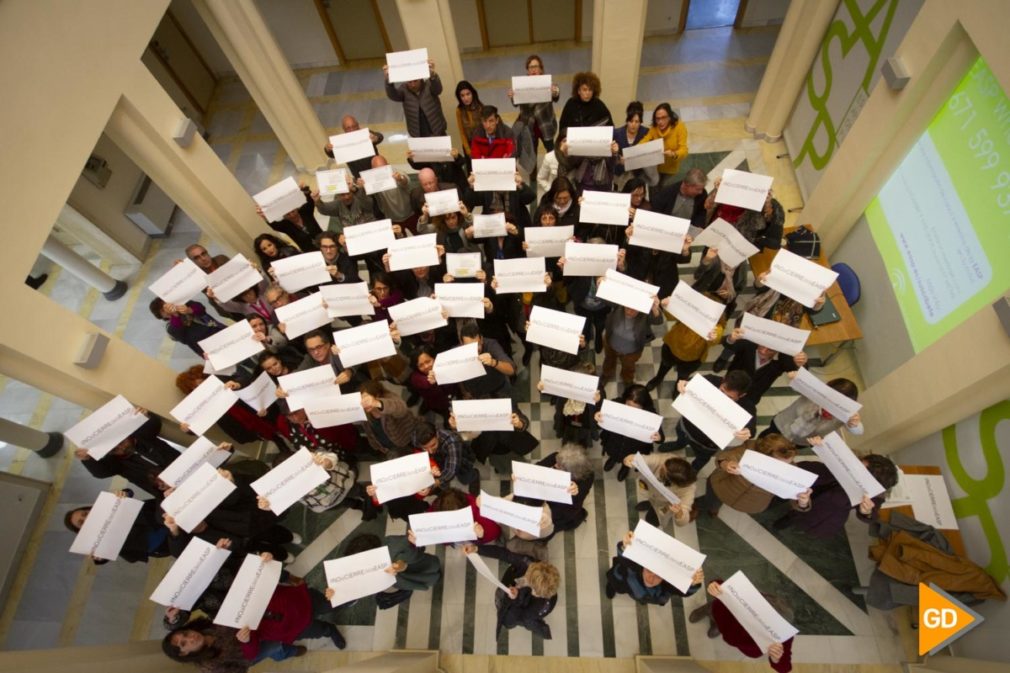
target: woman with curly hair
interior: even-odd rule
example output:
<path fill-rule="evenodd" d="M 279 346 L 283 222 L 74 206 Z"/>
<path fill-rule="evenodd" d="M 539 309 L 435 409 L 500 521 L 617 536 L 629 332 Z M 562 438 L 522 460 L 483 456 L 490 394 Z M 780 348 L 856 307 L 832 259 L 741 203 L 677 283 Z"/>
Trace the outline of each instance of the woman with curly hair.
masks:
<path fill-rule="evenodd" d="M 565 134 L 569 127 L 608 126 L 614 126 L 613 118 L 609 110 L 599 97 L 601 92 L 601 86 L 599 78 L 594 72 L 579 72 L 573 77 L 572 96 L 565 104 L 560 118 L 559 133 Z"/>

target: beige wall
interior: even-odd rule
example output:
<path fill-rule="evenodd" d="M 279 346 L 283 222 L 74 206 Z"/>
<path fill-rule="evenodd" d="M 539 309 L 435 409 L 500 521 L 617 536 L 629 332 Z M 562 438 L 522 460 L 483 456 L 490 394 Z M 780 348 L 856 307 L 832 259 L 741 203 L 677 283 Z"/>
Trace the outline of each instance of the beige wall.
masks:
<path fill-rule="evenodd" d="M 379 13 L 385 27 L 393 51 L 403 51 L 408 49 L 408 45 L 403 25 L 396 7 L 395 0 L 378 0 L 377 4 L 379 9 Z"/>
<path fill-rule="evenodd" d="M 646 35 L 669 34 L 676 33 L 679 27 L 680 15 L 682 10 L 683 0 L 652 0 L 648 3 L 646 25 Z"/>
<path fill-rule="evenodd" d="M 145 259 L 151 240 L 148 235 L 125 216 L 124 211 L 144 173 L 103 133 L 94 149 L 94 154 L 105 159 L 111 171 L 109 182 L 101 189 L 84 177 L 78 179 L 68 199 L 69 204 L 87 218 L 98 228 L 123 247 L 139 260 Z"/>
<path fill-rule="evenodd" d="M 338 65 L 338 59 L 312 0 L 256 0 L 256 5 L 292 68 L 320 67 Z"/>
<path fill-rule="evenodd" d="M 450 0 L 449 4 L 452 12 L 457 38 L 461 52 L 482 51 L 482 44 L 479 23 L 479 19 L 476 0 Z"/>
<path fill-rule="evenodd" d="M 193 6 L 191 0 L 171 0 L 169 11 L 176 17 L 186 35 L 193 43 L 197 50 L 210 67 L 213 73 L 217 76 L 234 74 L 234 69 L 220 47 L 213 38 L 209 30 Z"/>
<path fill-rule="evenodd" d="M 1010 59 L 1006 58 L 1005 26 L 1010 17 L 1010 6 L 1000 0 L 951 3 L 944 0 L 927 0 L 895 54 L 904 60 L 913 78 L 902 92 L 891 91 L 882 80 L 876 85 L 863 111 L 806 204 L 803 217 L 818 227 L 829 255 L 849 233 L 868 204 L 922 132 L 977 54 L 981 54 L 1006 92 L 1010 90 Z M 1010 396 L 1010 342 L 991 308 L 987 307 L 869 388 L 861 397 L 867 434 L 857 440 L 859 445 L 885 452 L 895 450 Z M 863 332 L 875 330 L 874 324 L 863 324 Z"/>
<path fill-rule="evenodd" d="M 791 0 L 748 0 L 741 23 L 742 27 L 760 26 L 781 24 L 783 22 Z"/>

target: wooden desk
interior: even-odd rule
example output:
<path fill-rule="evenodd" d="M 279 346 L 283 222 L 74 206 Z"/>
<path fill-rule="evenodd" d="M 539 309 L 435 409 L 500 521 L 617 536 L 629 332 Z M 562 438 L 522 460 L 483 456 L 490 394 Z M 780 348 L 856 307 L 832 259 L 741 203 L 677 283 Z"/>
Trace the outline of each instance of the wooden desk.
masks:
<path fill-rule="evenodd" d="M 843 343 L 863 338 L 862 332 L 848 303 L 836 281 L 826 292 L 827 297 L 831 300 L 840 318 L 837 322 L 817 327 L 811 322 L 809 315 L 805 312 L 798 328 L 812 331 L 807 343 L 810 346 L 836 344 L 840 347 Z M 763 249 L 749 259 L 755 279 L 763 273 L 769 271 L 777 250 Z M 822 249 L 820 257 L 816 261 L 823 266 L 830 267 Z"/>
<path fill-rule="evenodd" d="M 960 531 L 956 529 L 938 529 L 949 542 L 956 555 L 967 558 L 964 542 Z M 930 475 L 940 475 L 942 470 L 937 466 L 923 466 L 901 465 L 900 469 L 907 474 Z M 888 521 L 892 512 L 896 511 L 914 518 L 911 505 L 903 505 L 897 507 L 881 509 L 879 515 L 880 521 Z"/>

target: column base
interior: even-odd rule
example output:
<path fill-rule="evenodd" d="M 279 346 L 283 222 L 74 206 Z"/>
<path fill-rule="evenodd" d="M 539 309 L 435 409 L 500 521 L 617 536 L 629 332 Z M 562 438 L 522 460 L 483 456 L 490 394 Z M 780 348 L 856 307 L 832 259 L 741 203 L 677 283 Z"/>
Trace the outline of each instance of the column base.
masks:
<path fill-rule="evenodd" d="M 60 452 L 64 445 L 65 441 L 64 434 L 57 432 L 48 432 L 49 440 L 43 447 L 35 452 L 41 457 L 46 458 L 54 456 Z"/>
<path fill-rule="evenodd" d="M 121 280 L 117 280 L 114 286 L 110 291 L 103 293 L 103 297 L 108 300 L 113 301 L 122 297 L 128 291 L 128 284 Z"/>

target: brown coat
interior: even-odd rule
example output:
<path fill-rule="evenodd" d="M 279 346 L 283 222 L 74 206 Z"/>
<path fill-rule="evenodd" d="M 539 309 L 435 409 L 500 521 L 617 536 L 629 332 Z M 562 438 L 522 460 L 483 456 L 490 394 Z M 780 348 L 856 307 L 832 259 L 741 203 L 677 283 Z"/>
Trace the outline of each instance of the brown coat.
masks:
<path fill-rule="evenodd" d="M 399 396 L 394 395 L 381 396 L 382 407 L 379 417 L 382 429 L 394 445 L 394 449 L 403 449 L 410 446 L 418 419 Z M 383 454 L 390 452 L 390 447 L 386 447 L 381 444 L 375 434 L 372 424 L 373 417 L 369 413 L 368 420 L 363 425 L 364 434 L 372 448 Z"/>
<path fill-rule="evenodd" d="M 720 468 L 725 461 L 734 461 L 738 462 L 742 459 L 744 452 L 752 442 L 743 445 L 730 449 L 722 451 L 716 455 L 717 468 L 709 478 L 708 487 L 714 489 L 715 493 L 723 503 L 743 513 L 752 514 L 763 512 L 770 506 L 774 495 L 756 486 L 740 475 L 733 475 Z"/>
<path fill-rule="evenodd" d="M 993 599 L 1006 600 L 1006 596 L 993 579 L 983 569 L 968 559 L 945 553 L 904 531 L 900 531 L 870 547 L 870 555 L 876 562 L 880 571 L 889 577 L 905 584 L 934 583 L 945 591 L 959 593 L 970 593 L 979 599 Z"/>

